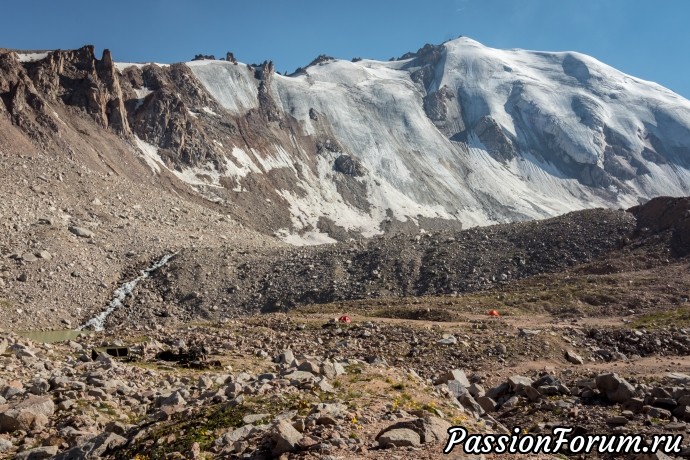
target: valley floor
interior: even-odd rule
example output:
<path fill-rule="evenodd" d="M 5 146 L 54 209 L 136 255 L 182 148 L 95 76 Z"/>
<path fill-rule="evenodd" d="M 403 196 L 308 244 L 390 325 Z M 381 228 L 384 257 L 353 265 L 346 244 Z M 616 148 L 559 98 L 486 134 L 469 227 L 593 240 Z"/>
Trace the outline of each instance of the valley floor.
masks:
<path fill-rule="evenodd" d="M 73 340 L 49 345 L 30 342 L 10 332 L 0 341 L 0 380 L 4 402 L 0 423 L 0 447 L 7 458 L 46 458 L 47 454 L 68 458 L 449 458 L 441 454 L 449 424 L 465 426 L 474 433 L 500 433 L 517 425 L 531 433 L 544 433 L 556 426 L 573 426 L 583 433 L 687 434 L 690 418 L 690 308 L 687 304 L 688 259 L 628 273 L 586 274 L 592 267 L 578 267 L 575 272 L 532 278 L 497 289 L 468 295 L 352 301 L 299 307 L 290 312 L 253 315 L 240 320 L 202 321 L 170 326 L 121 323 L 106 332 L 89 332 Z M 134 360 L 119 360 L 102 354 L 92 361 L 91 350 L 102 345 L 127 346 Z M 187 362 L 164 361 L 159 352 L 189 353 Z M 595 290 L 602 305 L 585 304 L 578 296 L 592 296 Z M 457 447 L 450 458 L 470 458 Z M 627 304 L 634 298 L 642 302 L 636 311 Z M 351 324 L 337 321 L 342 314 L 350 315 Z M 501 317 L 488 317 L 489 309 L 498 309 Z M 585 290 L 584 282 L 599 289 Z"/>

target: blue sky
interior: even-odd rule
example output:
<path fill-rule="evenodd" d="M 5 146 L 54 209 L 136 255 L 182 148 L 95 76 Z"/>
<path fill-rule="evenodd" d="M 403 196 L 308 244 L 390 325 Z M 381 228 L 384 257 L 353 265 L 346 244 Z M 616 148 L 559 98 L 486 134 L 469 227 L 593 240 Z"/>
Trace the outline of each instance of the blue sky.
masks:
<path fill-rule="evenodd" d="M 117 61 L 143 61 L 174 62 L 188 60 L 196 53 L 214 54 L 218 57 L 231 50 L 241 62 L 257 63 L 270 58 L 281 72 L 305 65 L 321 53 L 348 60 L 354 56 L 384 60 L 419 48 L 426 43 L 439 43 L 463 34 L 492 47 L 561 51 L 572 50 L 589 54 L 627 73 L 662 84 L 690 99 L 690 0 L 491 0 L 381 1 L 278 0 L 248 1 L 214 0 L 120 0 L 116 2 L 97 0 L 27 0 L 4 2 L 2 12 L 4 19 L 0 32 L 0 47 L 27 49 L 70 48 L 93 43 L 99 51 L 109 47 Z"/>

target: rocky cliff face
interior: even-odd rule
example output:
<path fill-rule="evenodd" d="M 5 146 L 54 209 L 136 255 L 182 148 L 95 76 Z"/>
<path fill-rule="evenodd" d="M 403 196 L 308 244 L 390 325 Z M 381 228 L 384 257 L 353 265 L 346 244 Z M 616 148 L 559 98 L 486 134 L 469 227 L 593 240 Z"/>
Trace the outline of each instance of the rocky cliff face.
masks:
<path fill-rule="evenodd" d="M 139 156 L 152 177 L 165 177 L 163 188 L 186 191 L 220 207 L 244 223 L 293 243 L 317 243 L 417 226 L 430 229 L 451 225 L 458 227 L 546 217 L 590 206 L 623 207 L 659 195 L 690 195 L 690 103 L 662 87 L 624 75 L 588 57 L 573 53 L 544 53 L 494 50 L 462 37 L 441 45 L 428 45 L 391 62 L 360 60 L 351 63 L 323 56 L 289 77 L 277 74 L 270 60 L 256 67 L 234 61 L 201 60 L 173 65 L 116 64 L 107 50 L 96 60 L 93 47 L 43 53 L 0 52 L 0 113 L 42 148 L 71 152 L 84 140 L 67 136 L 65 130 L 99 137 L 98 130 L 87 129 L 83 119 L 118 138 L 117 149 L 127 149 Z M 118 159 L 102 151 L 112 164 Z"/>
<path fill-rule="evenodd" d="M 95 58 L 93 46 L 86 46 L 77 50 L 49 52 L 44 59 L 24 64 L 23 75 L 19 83 L 27 84 L 29 79 L 35 90 L 47 99 L 53 102 L 59 101 L 67 105 L 81 108 L 91 115 L 99 125 L 126 137 L 131 134 L 124 105 L 124 99 L 119 80 L 119 74 L 116 69 L 109 51 L 105 49 L 101 61 Z"/>

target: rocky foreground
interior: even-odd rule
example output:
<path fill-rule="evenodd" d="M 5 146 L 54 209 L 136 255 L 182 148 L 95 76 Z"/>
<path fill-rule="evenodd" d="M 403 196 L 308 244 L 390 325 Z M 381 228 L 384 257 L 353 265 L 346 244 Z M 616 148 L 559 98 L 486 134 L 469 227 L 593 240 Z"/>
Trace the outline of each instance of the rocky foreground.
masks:
<path fill-rule="evenodd" d="M 461 425 L 473 432 L 506 433 L 516 425 L 531 433 L 545 433 L 557 426 L 572 426 L 580 433 L 687 434 L 690 424 L 690 375 L 688 329 L 658 324 L 653 327 L 640 326 L 647 317 L 613 319 L 617 325 L 601 327 L 596 320 L 571 321 L 542 316 L 513 316 L 497 319 L 475 314 L 462 321 L 412 321 L 355 315 L 349 324 L 322 315 L 297 312 L 292 315 L 263 315 L 240 321 L 191 325 L 174 330 L 161 327 L 136 336 L 90 333 L 61 344 L 37 344 L 10 333 L 3 333 L 0 345 L 0 448 L 5 459 L 149 458 L 441 458 L 450 425 Z M 129 358 L 112 358 L 97 346 L 127 347 Z M 456 447 L 453 458 L 471 458 Z"/>

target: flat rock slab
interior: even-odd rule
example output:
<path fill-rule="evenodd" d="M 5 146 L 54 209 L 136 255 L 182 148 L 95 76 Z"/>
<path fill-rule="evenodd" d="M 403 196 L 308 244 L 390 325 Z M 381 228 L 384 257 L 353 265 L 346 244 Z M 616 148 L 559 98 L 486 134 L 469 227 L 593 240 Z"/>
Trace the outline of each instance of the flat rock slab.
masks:
<path fill-rule="evenodd" d="M 378 440 L 380 447 L 384 448 L 397 447 L 415 447 L 421 445 L 420 435 L 416 432 L 410 429 L 404 428 L 397 429 L 394 429 L 387 431 L 380 436 Z"/>

